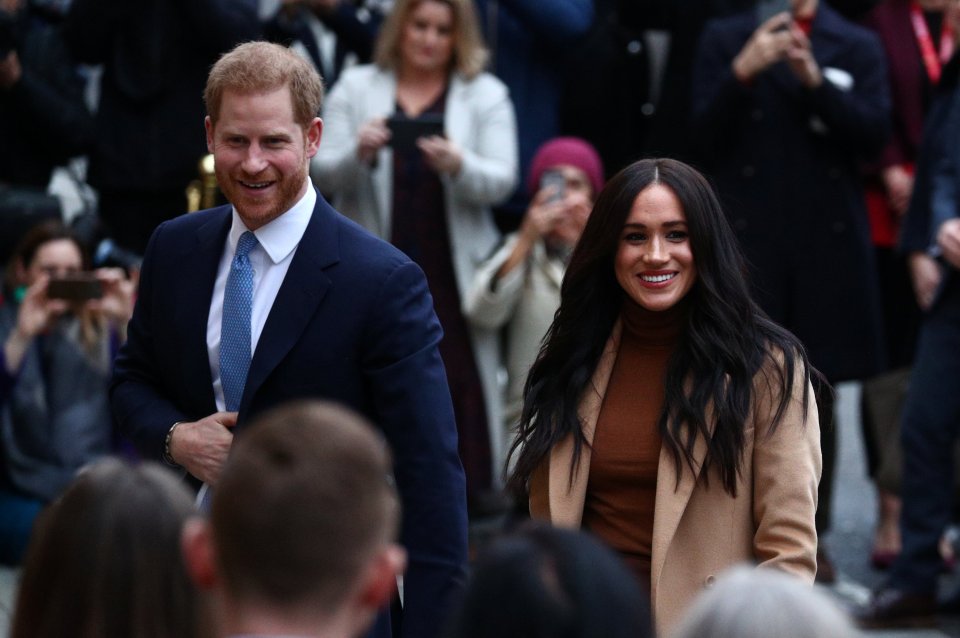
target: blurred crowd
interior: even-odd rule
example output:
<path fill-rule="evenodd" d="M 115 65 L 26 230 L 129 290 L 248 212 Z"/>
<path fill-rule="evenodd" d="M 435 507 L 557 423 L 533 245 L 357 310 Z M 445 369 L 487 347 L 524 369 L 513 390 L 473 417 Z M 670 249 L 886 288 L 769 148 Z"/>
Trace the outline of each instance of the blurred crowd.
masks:
<path fill-rule="evenodd" d="M 0 563 L 20 564 L 39 516 L 71 485 L 78 470 L 105 456 L 136 461 L 138 453 L 116 428 L 108 397 L 113 357 L 124 342 L 137 295 L 140 263 L 159 224 L 197 208 L 187 195 L 191 183 L 211 176 L 203 161 L 213 144 L 203 98 L 208 72 L 219 56 L 243 41 L 268 40 L 290 48 L 314 65 L 324 80 L 321 140 L 308 177 L 337 210 L 408 255 L 423 270 L 444 336 L 439 348 L 450 387 L 471 522 L 523 518 L 527 504 L 505 488 L 524 407 L 527 378 L 561 302 L 566 267 L 604 185 L 623 168 L 646 156 L 679 158 L 699 168 L 716 192 L 747 261 L 750 291 L 766 316 L 798 337 L 813 368 L 823 467 L 817 500 L 816 533 L 829 530 L 835 449 L 833 383 L 862 381 L 863 435 L 880 508 L 870 562 L 892 576 L 862 620 L 878 623 L 937 612 L 936 574 L 955 560 L 949 534 L 960 472 L 952 460 L 960 430 L 960 287 L 960 143 L 960 1 L 948 0 L 145 0 L 0 0 L 0 260 L 6 264 L 0 316 Z M 629 635 L 653 631 L 647 608 L 623 634 L 562 604 L 579 595 L 614 610 L 621 601 L 575 583 L 610 557 L 576 537 L 531 528 L 484 555 L 450 636 Z M 809 606 L 828 604 L 790 591 L 789 585 L 735 574 L 693 610 L 676 636 L 750 636 L 744 617 L 719 613 L 757 587 Z M 593 624 L 593 633 L 507 628 L 537 613 L 558 623 Z M 481 633 L 477 619 L 509 601 L 517 610 L 501 619 Z M 835 577 L 827 549 L 817 549 L 817 580 L 829 584 Z M 558 570 L 508 601 L 517 579 L 544 572 Z M 401 559 L 388 552 L 380 558 L 390 576 L 402 570 Z M 568 563 L 576 552 L 597 552 L 590 565 Z M 802 635 L 845 635 L 844 618 L 830 629 Z M 768 601 L 754 622 L 768 622 L 777 603 Z M 190 575 L 204 588 L 202 559 Z M 389 595 L 376 589 L 369 599 L 380 605 Z M 213 191 L 209 206 L 230 200 Z M 121 464 L 98 472 L 130 472 Z"/>

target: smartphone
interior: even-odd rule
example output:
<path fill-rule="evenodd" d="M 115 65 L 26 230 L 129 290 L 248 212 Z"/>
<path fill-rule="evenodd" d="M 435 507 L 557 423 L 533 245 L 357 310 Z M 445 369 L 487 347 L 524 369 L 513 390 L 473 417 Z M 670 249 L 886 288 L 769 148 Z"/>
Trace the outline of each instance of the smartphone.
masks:
<path fill-rule="evenodd" d="M 103 293 L 102 284 L 92 272 L 81 272 L 66 276 L 50 279 L 47 286 L 47 297 L 72 301 L 85 301 L 102 298 Z"/>
<path fill-rule="evenodd" d="M 758 26 L 764 23 L 775 15 L 786 12 L 788 13 L 792 11 L 791 0 L 758 0 L 755 8 Z"/>
<path fill-rule="evenodd" d="M 561 201 L 565 196 L 565 191 L 566 179 L 562 172 L 558 170 L 547 170 L 542 174 L 540 182 L 540 189 L 551 187 L 555 190 L 548 201 Z"/>
<path fill-rule="evenodd" d="M 391 138 L 389 145 L 396 149 L 407 149 L 414 148 L 418 138 L 436 135 L 444 135 L 444 127 L 443 116 L 438 114 L 425 114 L 415 119 L 412 119 L 394 114 L 387 118 L 386 124 L 391 133 Z"/>

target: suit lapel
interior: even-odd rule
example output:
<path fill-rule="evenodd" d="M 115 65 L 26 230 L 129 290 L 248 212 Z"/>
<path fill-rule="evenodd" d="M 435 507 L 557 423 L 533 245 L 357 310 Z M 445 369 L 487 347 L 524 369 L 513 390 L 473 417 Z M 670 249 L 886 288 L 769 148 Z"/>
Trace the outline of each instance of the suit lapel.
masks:
<path fill-rule="evenodd" d="M 186 360 L 181 369 L 184 387 L 198 389 L 203 388 L 206 395 L 203 400 L 208 406 L 210 414 L 217 411 L 207 346 L 207 322 L 219 263 L 231 222 L 231 207 L 222 208 L 197 230 L 194 243 L 184 242 L 183 249 L 177 257 L 178 272 L 187 274 L 176 281 L 179 292 L 177 306 L 173 311 L 178 318 L 175 323 L 183 332 L 183 356 Z"/>
<path fill-rule="evenodd" d="M 253 398 L 266 379 L 298 341 L 332 282 L 323 270 L 339 260 L 337 214 L 318 193 L 317 203 L 269 314 L 252 359 L 239 411 L 242 415 L 248 408 Z"/>

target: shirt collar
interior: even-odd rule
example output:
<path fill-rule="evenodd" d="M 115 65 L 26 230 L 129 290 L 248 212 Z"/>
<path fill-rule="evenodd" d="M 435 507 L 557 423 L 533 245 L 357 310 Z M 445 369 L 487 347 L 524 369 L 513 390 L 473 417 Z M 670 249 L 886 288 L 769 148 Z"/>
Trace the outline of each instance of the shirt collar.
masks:
<path fill-rule="evenodd" d="M 286 259 L 299 243 L 308 225 L 317 201 L 317 195 L 311 180 L 307 177 L 308 187 L 303 197 L 291 208 L 272 221 L 253 232 L 274 265 Z M 234 250 L 242 233 L 248 230 L 234 207 L 232 211 L 232 223 L 228 238 L 228 245 Z"/>

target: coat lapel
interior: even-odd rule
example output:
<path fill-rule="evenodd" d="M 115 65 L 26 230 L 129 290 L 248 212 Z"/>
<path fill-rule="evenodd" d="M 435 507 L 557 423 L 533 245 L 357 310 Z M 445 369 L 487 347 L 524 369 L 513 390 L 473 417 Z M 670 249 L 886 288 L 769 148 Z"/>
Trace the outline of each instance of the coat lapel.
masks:
<path fill-rule="evenodd" d="M 707 450 L 706 441 L 702 435 L 698 435 L 695 441 L 693 452 L 693 472 L 686 466 L 680 474 L 679 483 L 675 480 L 676 466 L 673 458 L 666 446 L 662 446 L 659 457 L 658 467 L 651 555 L 651 590 L 652 600 L 655 606 L 659 580 L 669 548 L 699 478 Z M 706 415 L 708 425 L 713 423 L 709 408 Z"/>
<path fill-rule="evenodd" d="M 579 413 L 583 433 L 587 443 L 581 451 L 579 463 L 574 469 L 571 481 L 571 468 L 573 461 L 574 440 L 572 436 L 568 436 L 552 449 L 550 456 L 548 484 L 549 509 L 551 522 L 557 526 L 575 528 L 580 528 L 589 476 L 590 454 L 597 421 L 619 348 L 621 329 L 621 323 L 618 319 L 605 346 L 593 375 L 590 385 L 580 402 Z"/>
<path fill-rule="evenodd" d="M 184 242 L 183 249 L 176 259 L 180 273 L 189 273 L 189 276 L 180 277 L 177 282 L 179 300 L 174 311 L 176 318 L 175 323 L 182 332 L 184 364 L 181 368 L 184 387 L 193 388 L 203 388 L 206 394 L 204 401 L 208 407 L 207 415 L 217 411 L 207 347 L 207 327 L 210 305 L 220 260 L 231 222 L 231 209 L 228 205 L 217 212 L 197 230 L 194 242 Z"/>
<path fill-rule="evenodd" d="M 271 373 L 298 341 L 332 282 L 323 270 L 339 260 L 339 232 L 336 219 L 337 214 L 318 193 L 317 203 L 269 314 L 252 360 L 240 407 L 241 415 L 245 412 L 256 393 Z"/>

